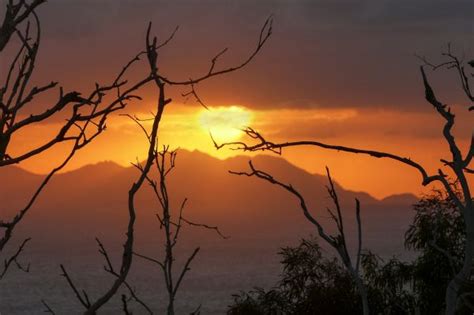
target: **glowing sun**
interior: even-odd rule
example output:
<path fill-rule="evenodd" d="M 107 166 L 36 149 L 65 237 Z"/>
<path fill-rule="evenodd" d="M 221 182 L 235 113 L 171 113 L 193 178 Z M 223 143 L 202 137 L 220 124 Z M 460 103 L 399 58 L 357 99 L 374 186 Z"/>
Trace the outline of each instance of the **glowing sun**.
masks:
<path fill-rule="evenodd" d="M 242 107 L 234 106 L 227 107 L 221 106 L 223 107 L 212 107 L 207 110 L 202 111 L 199 116 L 199 123 L 202 128 L 210 132 L 216 141 L 232 141 L 238 139 L 242 134 L 241 129 L 250 125 L 252 116 L 250 111 Z"/>

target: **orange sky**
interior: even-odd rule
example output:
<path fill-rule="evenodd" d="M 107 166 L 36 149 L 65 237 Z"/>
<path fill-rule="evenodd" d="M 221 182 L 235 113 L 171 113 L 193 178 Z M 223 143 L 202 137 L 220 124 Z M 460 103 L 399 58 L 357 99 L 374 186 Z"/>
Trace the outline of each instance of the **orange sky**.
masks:
<path fill-rule="evenodd" d="M 199 150 L 221 159 L 242 153 L 226 149 L 218 151 L 214 148 L 208 133 L 209 128 L 218 142 L 239 140 L 246 140 L 238 128 L 244 125 L 252 126 L 273 141 L 313 139 L 329 143 L 383 150 L 409 157 L 423 164 L 431 172 L 436 172 L 441 157 L 449 158 L 447 148 L 438 133 L 443 122 L 433 112 L 421 113 L 401 113 L 386 111 L 374 112 L 361 112 L 356 109 L 320 110 L 316 109 L 300 110 L 285 109 L 271 110 L 252 110 L 236 105 L 212 107 L 207 110 L 195 104 L 173 104 L 165 114 L 160 135 L 160 143 L 189 150 Z M 285 149 L 283 157 L 310 172 L 323 174 L 326 165 L 330 167 L 335 178 L 345 187 L 354 190 L 367 192 L 379 198 L 396 193 L 412 192 L 418 194 L 424 191 L 420 186 L 420 175 L 411 168 L 393 162 L 314 148 Z M 146 158 L 146 141 L 138 127 L 128 118 L 116 115 L 111 120 L 105 133 L 87 148 L 78 154 L 66 169 L 73 169 L 89 163 L 93 163 L 105 160 L 112 160 L 124 165 Z M 17 152 L 39 144 L 54 132 L 61 125 L 54 123 L 49 125 L 32 128 L 14 142 L 17 146 L 13 152 Z M 45 172 L 60 162 L 64 148 L 58 148 L 22 164 L 24 168 L 40 173 Z M 459 143 L 466 147 L 469 140 L 469 133 L 459 132 Z M 459 124 L 461 131 L 467 130 L 465 125 L 473 122 L 460 119 Z M 142 113 L 137 116 L 146 118 L 148 114 Z"/>
<path fill-rule="evenodd" d="M 447 42 L 452 42 L 459 55 L 472 56 L 474 49 L 472 40 L 474 4 L 470 1 L 421 0 L 415 4 L 411 1 L 386 1 L 370 0 L 360 4 L 343 1 L 215 1 L 211 0 L 166 2 L 141 0 L 133 1 L 87 1 L 67 0 L 47 3 L 38 10 L 43 27 L 42 42 L 33 83 L 42 83 L 57 79 L 66 90 L 90 91 L 95 82 L 109 82 L 129 58 L 143 49 L 145 28 L 149 20 L 154 22 L 153 32 L 161 39 L 167 37 L 177 24 L 180 28 L 173 41 L 160 52 L 159 67 L 165 76 L 185 80 L 207 70 L 211 58 L 225 47 L 230 48 L 217 67 L 238 64 L 253 49 L 262 23 L 272 13 L 274 17 L 274 32 L 268 44 L 250 64 L 239 72 L 213 79 L 197 87 L 199 94 L 210 107 L 209 113 L 190 99 L 185 105 L 181 88 L 169 90 L 174 102 L 166 111 L 160 133 L 161 143 L 190 150 L 199 150 L 222 159 L 238 153 L 227 150 L 216 152 L 208 135 L 208 126 L 214 127 L 213 134 L 223 140 L 236 140 L 242 135 L 235 129 L 244 124 L 257 129 L 271 141 L 316 140 L 336 144 L 383 150 L 410 157 L 426 166 L 430 172 L 436 172 L 440 158 L 447 158 L 448 150 L 441 137 L 442 121 L 425 101 L 416 52 L 438 62 Z M 409 168 L 392 162 L 311 148 L 285 150 L 283 157 L 310 172 L 323 173 L 326 165 L 330 167 L 336 179 L 346 188 L 368 192 L 377 197 L 406 192 L 421 193 L 419 175 Z M 138 128 L 128 119 L 116 115 L 109 122 L 107 131 L 74 158 L 67 170 L 103 160 L 112 160 L 124 165 L 145 157 L 146 143 Z M 429 76 L 441 100 L 455 105 L 454 110 L 464 114 L 466 103 L 454 73 L 447 71 L 429 72 Z M 45 124 L 36 125 L 13 140 L 12 154 L 40 144 L 60 126 L 63 115 Z M 20 165 L 28 170 L 43 173 L 60 162 L 65 149 L 61 146 Z M 139 92 L 145 101 L 129 105 L 127 112 L 146 117 L 153 108 L 153 89 L 145 89 Z M 456 132 L 460 143 L 466 146 L 472 134 L 473 115 L 459 114 Z M 37 112 L 48 104 L 47 97 L 30 108 L 30 112 Z M 147 68 L 139 67 L 132 72 L 131 80 L 141 76 Z M 6 58 L 0 61 L 0 71 L 7 65 Z"/>

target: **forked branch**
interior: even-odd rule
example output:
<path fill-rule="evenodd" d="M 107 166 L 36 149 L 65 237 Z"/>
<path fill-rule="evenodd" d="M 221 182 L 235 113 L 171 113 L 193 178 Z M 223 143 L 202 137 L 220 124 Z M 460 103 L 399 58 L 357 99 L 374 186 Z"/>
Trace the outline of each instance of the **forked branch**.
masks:
<path fill-rule="evenodd" d="M 355 267 L 351 259 L 347 245 L 343 221 L 343 217 L 339 200 L 329 169 L 326 167 L 329 186 L 327 186 L 328 193 L 336 209 L 337 212 L 327 209 L 336 225 L 337 229 L 337 234 L 333 235 L 328 234 L 317 218 L 312 215 L 302 194 L 290 184 L 287 184 L 275 178 L 270 174 L 254 167 L 252 161 L 249 161 L 250 172 L 242 172 L 228 171 L 232 174 L 241 176 L 256 177 L 277 186 L 282 188 L 294 196 L 299 201 L 300 207 L 306 219 L 315 226 L 320 237 L 337 252 L 343 264 L 353 279 L 357 286 L 363 306 L 364 314 L 369 314 L 369 308 L 366 289 L 359 272 L 359 268 L 361 256 L 362 238 L 362 225 L 360 217 L 360 203 L 356 198 L 356 212 L 358 237 L 357 260 Z"/>

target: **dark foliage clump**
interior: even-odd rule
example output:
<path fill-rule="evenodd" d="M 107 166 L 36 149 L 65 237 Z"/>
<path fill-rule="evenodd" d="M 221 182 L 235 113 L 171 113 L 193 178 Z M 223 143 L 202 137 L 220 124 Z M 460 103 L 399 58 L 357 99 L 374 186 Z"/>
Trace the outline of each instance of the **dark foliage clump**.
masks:
<path fill-rule="evenodd" d="M 444 314 L 446 288 L 455 271 L 459 269 L 462 263 L 465 238 L 464 222 L 462 216 L 457 210 L 452 198 L 441 192 L 436 191 L 431 195 L 424 197 L 414 205 L 415 217 L 405 235 L 405 248 L 419 252 L 417 258 L 410 262 L 404 262 L 395 257 L 385 261 L 370 251 L 364 253 L 361 261 L 363 280 L 368 292 L 371 314 Z M 337 259 L 324 256 L 322 250 L 314 238 L 301 241 L 297 247 L 286 247 L 281 250 L 283 273 L 275 288 L 267 291 L 260 288 L 234 295 L 234 303 L 228 309 L 229 315 L 318 314 L 362 314 L 362 307 L 355 283 L 347 271 Z M 474 287 L 472 283 L 466 283 L 463 288 L 458 314 L 472 314 L 472 298 Z"/>

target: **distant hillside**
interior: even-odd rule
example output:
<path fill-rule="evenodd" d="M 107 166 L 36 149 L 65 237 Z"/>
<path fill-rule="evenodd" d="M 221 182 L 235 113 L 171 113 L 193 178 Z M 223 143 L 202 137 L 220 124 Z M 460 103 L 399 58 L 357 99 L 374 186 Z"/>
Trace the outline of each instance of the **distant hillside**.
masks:
<path fill-rule="evenodd" d="M 184 215 L 190 220 L 218 226 L 231 239 L 223 240 L 212 231 L 188 227 L 183 228 L 177 248 L 178 264 L 199 245 L 201 250 L 182 288 L 182 302 L 196 305 L 203 304 L 203 309 L 224 309 L 230 302 L 231 294 L 258 286 L 269 288 L 274 285 L 280 270 L 278 252 L 281 247 L 296 244 L 299 239 L 316 233 L 315 228 L 304 219 L 296 199 L 276 186 L 254 178 L 231 175 L 227 170 L 248 170 L 248 157 L 235 157 L 222 161 L 199 152 L 179 151 L 176 168 L 170 176 L 168 189 L 171 196 L 171 203 L 176 211 L 184 197 L 190 199 Z M 120 258 L 127 220 L 127 192 L 139 173 L 132 167 L 123 167 L 111 162 L 104 162 L 55 176 L 17 231 L 7 251 L 15 251 L 15 245 L 27 236 L 33 238 L 20 260 L 31 263 L 31 271 L 27 274 L 15 269 L 3 280 L 0 289 L 0 310 L 14 310 L 20 314 L 30 314 L 26 310 L 42 311 L 41 299 L 46 299 L 65 314 L 74 313 L 74 297 L 60 273 L 59 264 L 65 264 L 79 285 L 95 295 L 112 280 L 103 271 L 103 261 L 97 250 L 94 238 L 98 236 L 108 249 L 113 262 L 117 265 Z M 403 236 L 412 218 L 411 204 L 417 199 L 411 195 L 397 195 L 379 201 L 366 193 L 349 191 L 337 185 L 344 213 L 346 232 L 351 250 L 355 249 L 355 237 L 354 198 L 359 198 L 362 206 L 363 246 L 384 257 L 400 254 L 404 257 L 410 257 L 403 247 Z M 271 173 L 281 180 L 292 184 L 304 194 L 312 212 L 330 232 L 334 229 L 334 224 L 329 218 L 326 207 L 331 205 L 326 190 L 327 179 L 323 176 L 310 174 L 280 158 L 264 155 L 253 158 L 254 166 Z M 161 257 L 163 240 L 155 214 L 160 209 L 147 184 L 138 196 L 135 250 L 157 258 Z M 42 177 L 15 167 L 0 168 L 0 212 L 3 217 L 22 206 L 35 190 Z M 129 281 L 138 287 L 139 294 L 151 305 L 162 308 L 162 301 L 157 298 L 163 290 L 157 289 L 163 280 L 156 266 L 135 258 Z M 116 307 L 121 304 L 116 301 L 104 308 L 104 314 L 118 314 Z M 18 302 L 18 295 L 28 296 L 27 301 Z"/>
<path fill-rule="evenodd" d="M 415 203 L 419 200 L 418 199 L 415 195 L 406 193 L 408 194 L 398 194 L 390 196 L 387 197 L 381 200 L 382 203 L 389 205 L 405 205 L 409 204 L 410 205 Z"/>
<path fill-rule="evenodd" d="M 258 179 L 232 175 L 227 170 L 248 170 L 248 157 L 238 156 L 222 161 L 196 151 L 192 152 L 181 150 L 178 155 L 176 168 L 169 180 L 169 191 L 176 209 L 183 198 L 190 199 L 186 215 L 191 219 L 221 226 L 222 230 L 234 236 L 261 239 L 304 234 L 313 231 L 311 225 L 304 220 L 295 198 L 280 188 Z M 56 239 L 59 232 L 62 241 L 66 242 L 70 239 L 80 239 L 97 235 L 122 236 L 127 217 L 127 191 L 139 173 L 132 167 L 122 167 L 112 162 L 103 162 L 55 176 L 27 218 L 21 230 L 30 234 L 40 233 L 42 239 Z M 393 238 L 399 240 L 411 219 L 411 206 L 417 198 L 410 194 L 392 196 L 379 201 L 366 193 L 349 191 L 337 184 L 338 191 L 346 218 L 350 221 L 354 219 L 354 198 L 361 200 L 364 231 L 368 240 L 372 239 L 382 232 L 393 231 Z M 281 158 L 265 155 L 253 157 L 254 166 L 273 174 L 276 178 L 291 184 L 302 192 L 315 215 L 320 217 L 322 222 L 331 227 L 332 223 L 327 218 L 326 206 L 331 206 L 326 189 L 327 180 L 324 176 L 311 174 L 293 165 Z M 0 191 L 1 213 L 8 213 L 22 205 L 35 189 L 41 178 L 16 167 L 0 169 L 0 181 L 5 184 Z M 150 236 L 157 223 L 153 219 L 157 203 L 145 184 L 139 196 L 139 230 L 144 239 Z M 352 222 L 346 226 L 351 229 Z"/>

